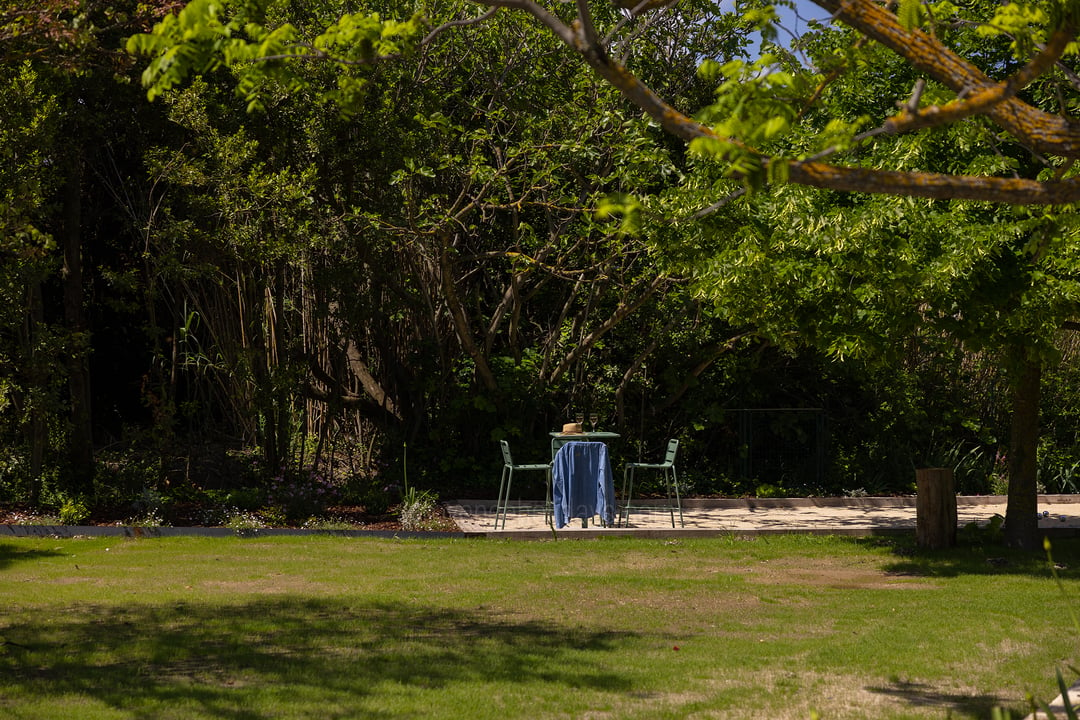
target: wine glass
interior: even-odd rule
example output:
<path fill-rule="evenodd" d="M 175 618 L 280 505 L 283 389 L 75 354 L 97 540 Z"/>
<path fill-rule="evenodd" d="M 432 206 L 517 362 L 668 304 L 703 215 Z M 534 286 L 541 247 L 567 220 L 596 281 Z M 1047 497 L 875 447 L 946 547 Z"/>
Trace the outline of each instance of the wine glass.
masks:
<path fill-rule="evenodd" d="M 584 418 L 584 413 L 578 411 L 575 415 L 575 422 L 579 425 L 583 424 Z"/>
<path fill-rule="evenodd" d="M 589 415 L 590 430 L 594 432 L 596 431 L 596 427 L 598 419 L 598 414 L 594 412 Z"/>

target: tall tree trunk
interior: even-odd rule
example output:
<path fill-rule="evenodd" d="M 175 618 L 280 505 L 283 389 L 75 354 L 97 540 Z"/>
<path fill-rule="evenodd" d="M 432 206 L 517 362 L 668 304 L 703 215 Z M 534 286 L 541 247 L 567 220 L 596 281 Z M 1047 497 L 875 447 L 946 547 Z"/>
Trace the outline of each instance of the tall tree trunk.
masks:
<path fill-rule="evenodd" d="M 274 422 L 276 426 L 277 438 L 276 443 L 282 464 L 290 463 L 293 417 L 292 398 L 292 389 L 289 384 L 281 380 L 282 374 L 288 371 L 286 366 L 289 361 L 287 354 L 286 333 L 289 327 L 285 317 L 285 298 L 286 294 L 285 261 L 279 260 L 275 269 L 272 295 L 267 298 L 268 328 L 269 333 L 268 344 L 272 351 L 269 359 L 270 369 L 269 375 L 273 396 Z"/>
<path fill-rule="evenodd" d="M 458 295 L 453 274 L 453 266 L 450 259 L 448 238 L 440 238 L 442 243 L 439 249 L 439 267 L 443 297 L 451 317 L 460 343 L 474 363 L 477 375 L 490 398 L 498 405 L 500 399 L 498 383 L 488 363 L 488 358 L 474 340 L 470 325 L 463 306 Z"/>
<path fill-rule="evenodd" d="M 1039 413 L 1042 365 L 1039 360 L 1023 354 L 1019 358 L 1012 385 L 1012 412 L 1009 457 L 1009 486 L 1004 534 L 1006 546 L 1030 550 L 1041 549 L 1037 517 L 1037 450 L 1039 434 Z"/>
<path fill-rule="evenodd" d="M 90 344 L 84 305 L 81 228 L 83 163 L 77 153 L 69 169 L 63 200 L 64 225 L 62 234 L 63 256 L 62 280 L 65 323 L 70 340 L 70 347 L 67 355 L 71 429 L 68 443 L 71 486 L 78 491 L 90 490 L 94 462 L 92 432 L 90 375 L 88 359 Z"/>
<path fill-rule="evenodd" d="M 47 393 L 48 372 L 44 370 L 46 360 L 38 356 L 37 349 L 39 336 L 44 326 L 44 307 L 41 284 L 38 280 L 33 279 L 28 293 L 29 311 L 27 319 L 26 344 L 26 355 L 29 359 L 29 367 L 26 374 L 30 385 L 27 394 L 29 405 L 29 417 L 27 432 L 30 455 L 29 473 L 30 477 L 30 490 L 29 499 L 31 506 L 37 507 L 41 493 L 41 480 L 48 440 L 48 431 L 42 397 Z"/>
<path fill-rule="evenodd" d="M 277 393 L 274 387 L 276 348 L 274 337 L 276 331 L 274 314 L 273 289 L 274 277 L 264 268 L 255 268 L 252 272 L 256 289 L 251 293 L 253 301 L 247 313 L 249 328 L 253 386 L 252 391 L 260 420 L 257 431 L 257 440 L 262 449 L 267 472 L 276 473 L 285 469 L 285 451 L 280 445 L 280 419 L 277 404 Z"/>

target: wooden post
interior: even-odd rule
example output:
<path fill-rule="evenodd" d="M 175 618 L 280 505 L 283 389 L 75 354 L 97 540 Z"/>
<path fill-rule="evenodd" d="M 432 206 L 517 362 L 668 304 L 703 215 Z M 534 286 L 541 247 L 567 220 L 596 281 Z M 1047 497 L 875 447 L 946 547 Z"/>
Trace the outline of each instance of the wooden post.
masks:
<path fill-rule="evenodd" d="M 952 468 L 925 468 L 916 470 L 917 489 L 916 508 L 917 512 L 916 525 L 916 538 L 918 547 L 930 549 L 940 549 L 955 546 L 957 534 L 957 508 Z"/>

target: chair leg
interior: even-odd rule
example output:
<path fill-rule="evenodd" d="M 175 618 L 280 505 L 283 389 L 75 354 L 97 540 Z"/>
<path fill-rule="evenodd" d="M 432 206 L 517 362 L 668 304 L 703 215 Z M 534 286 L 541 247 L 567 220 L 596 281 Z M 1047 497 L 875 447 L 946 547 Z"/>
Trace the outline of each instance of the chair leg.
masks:
<path fill-rule="evenodd" d="M 500 500 L 500 504 L 502 509 L 502 529 L 505 529 L 505 525 L 508 511 L 509 497 L 511 491 L 513 472 L 513 468 L 507 468 L 507 475 L 505 493 Z M 499 530 L 498 515 L 498 511 L 497 509 L 496 518 L 496 530 Z"/>
<path fill-rule="evenodd" d="M 672 492 L 672 486 L 670 477 L 667 469 L 663 470 L 668 507 L 672 528 L 675 528 L 674 515 L 674 507 L 672 504 L 672 500 L 671 496 Z"/>
<path fill-rule="evenodd" d="M 678 505 L 680 527 L 685 527 L 682 509 L 676 470 L 673 465 L 671 469 L 672 484 L 674 487 L 677 507 Z M 674 517 L 672 517 L 672 524 L 674 528 Z"/>
<path fill-rule="evenodd" d="M 552 483 L 552 473 L 549 465 L 546 475 L 545 517 L 546 524 L 554 531 L 553 518 L 553 506 Z"/>
<path fill-rule="evenodd" d="M 623 506 L 620 516 L 619 526 L 624 527 L 629 527 L 630 503 L 632 492 L 634 476 L 634 468 L 624 468 L 624 479 L 622 492 Z"/>
<path fill-rule="evenodd" d="M 499 514 L 504 508 L 504 502 L 503 497 L 506 481 L 508 467 L 504 465 L 500 479 L 500 486 L 498 491 L 497 502 L 495 512 L 494 529 L 499 530 Z"/>

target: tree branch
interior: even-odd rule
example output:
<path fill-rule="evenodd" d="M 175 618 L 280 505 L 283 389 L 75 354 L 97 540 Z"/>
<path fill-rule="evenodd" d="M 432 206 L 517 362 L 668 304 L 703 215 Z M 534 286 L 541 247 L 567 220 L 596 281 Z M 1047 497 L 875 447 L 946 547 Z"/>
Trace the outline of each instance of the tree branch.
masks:
<path fill-rule="evenodd" d="M 704 371 L 708 369 L 716 360 L 734 349 L 741 340 L 754 335 L 753 330 L 735 335 L 722 343 L 717 343 L 704 350 L 704 356 L 687 374 L 680 385 L 675 391 L 652 410 L 652 414 L 656 415 L 671 407 L 677 403 L 693 385 Z"/>
<path fill-rule="evenodd" d="M 825 189 L 941 199 L 963 199 L 1022 204 L 1062 204 L 1080 201 L 1080 180 L 1038 182 L 1033 180 L 840 167 L 813 161 L 795 161 L 788 164 L 788 181 Z M 998 86 L 981 72 L 922 31 L 905 31 L 891 14 L 877 6 L 872 0 L 812 0 L 853 27 L 888 46 L 938 80 L 954 86 L 957 92 L 974 85 L 979 91 Z M 709 127 L 679 112 L 597 46 L 579 46 L 576 33 L 531 0 L 476 0 L 484 4 L 519 8 L 529 12 L 557 32 L 567 45 L 579 52 L 590 67 L 669 133 L 685 141 L 720 137 Z M 1020 140 L 1068 158 L 1073 152 L 1080 156 L 1080 127 L 1058 116 L 1047 114 L 1010 97 L 988 107 L 986 114 L 1000 123 L 999 116 L 1008 121 L 1008 129 Z M 1048 50 L 1032 68 L 1038 69 L 1054 53 Z M 910 38 L 920 52 L 901 45 Z M 934 59 L 924 62 L 921 57 Z"/>
<path fill-rule="evenodd" d="M 552 31 L 568 46 L 576 49 L 576 33 L 568 26 L 542 6 L 532 0 L 474 0 L 480 4 L 489 7 L 504 7 L 521 10 L 533 16 Z"/>
<path fill-rule="evenodd" d="M 913 67 L 925 73 L 958 94 L 979 95 L 998 85 L 975 66 L 957 55 L 938 40 L 919 29 L 906 30 L 900 24 L 896 16 L 872 0 L 811 0 L 817 5 L 857 31 L 885 46 L 903 58 Z M 1017 139 L 1037 152 L 1067 157 L 1080 157 L 1080 123 L 1039 110 L 1014 97 L 1003 97 L 981 111 Z M 1077 29 L 1068 21 L 1054 34 L 1054 41 L 1061 32 L 1073 37 Z M 1041 58 L 1052 53 L 1040 53 Z"/>
<path fill-rule="evenodd" d="M 360 395 L 342 387 L 340 383 L 322 368 L 316 358 L 308 357 L 308 365 L 312 378 L 325 387 L 320 387 L 309 381 L 304 382 L 302 388 L 303 394 L 310 399 L 360 411 L 365 417 L 384 425 L 392 420 L 399 421 L 403 420 L 385 394 L 383 402 L 376 402 L 371 395 Z M 352 372 L 356 373 L 356 367 L 351 367 Z"/>
<path fill-rule="evenodd" d="M 621 303 L 607 320 L 583 339 L 569 352 L 552 372 L 549 381 L 553 383 L 576 362 L 579 357 L 609 331 L 626 317 L 637 309 L 669 279 L 662 274 L 658 274 L 649 284 L 646 288 L 636 295 L 632 301 Z"/>
<path fill-rule="evenodd" d="M 933 173 L 879 170 L 870 168 L 842 167 L 816 162 L 792 162 L 788 169 L 790 182 L 819 188 L 843 191 L 887 194 L 935 199 L 958 199 L 1031 205 L 1067 204 L 1080 201 L 1080 178 L 1042 182 L 1028 179 L 987 176 L 961 176 Z"/>
<path fill-rule="evenodd" d="M 448 238 L 439 236 L 440 246 L 438 250 L 438 266 L 441 278 L 442 296 L 447 305 L 458 338 L 462 346 L 475 363 L 476 371 L 486 390 L 496 396 L 498 391 L 497 382 L 484 355 L 475 343 L 464 308 L 458 296 L 453 275 L 453 266 L 450 258 Z"/>
<path fill-rule="evenodd" d="M 885 122 L 887 132 L 898 133 L 952 123 L 979 114 L 985 113 L 993 106 L 1011 98 L 1018 92 L 1055 65 L 1075 35 L 1073 27 L 1066 25 L 1054 33 L 1049 43 L 1019 71 L 1001 83 L 993 84 L 966 96 L 963 100 L 958 99 L 943 105 L 919 109 L 916 98 L 896 116 Z"/>
<path fill-rule="evenodd" d="M 500 7 L 492 6 L 479 16 L 475 17 L 456 20 L 446 22 L 432 29 L 422 40 L 420 44 L 425 45 L 430 43 L 437 37 L 448 29 L 478 24 L 486 21 L 492 18 L 498 11 Z"/>

